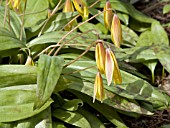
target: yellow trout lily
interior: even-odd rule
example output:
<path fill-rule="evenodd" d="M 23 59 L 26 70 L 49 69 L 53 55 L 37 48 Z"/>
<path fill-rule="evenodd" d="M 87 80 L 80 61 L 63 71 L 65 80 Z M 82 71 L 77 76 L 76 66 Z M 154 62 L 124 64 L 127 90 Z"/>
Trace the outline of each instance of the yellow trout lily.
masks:
<path fill-rule="evenodd" d="M 109 0 L 107 0 L 105 5 L 104 8 L 104 23 L 106 28 L 110 30 L 111 28 L 112 21 L 113 15 L 111 4 Z"/>
<path fill-rule="evenodd" d="M 96 46 L 95 53 L 96 62 L 97 66 L 98 69 L 101 74 L 105 73 L 105 53 L 106 55 L 105 49 L 102 42 L 98 42 Z"/>
<path fill-rule="evenodd" d="M 100 73 L 99 71 L 96 75 L 94 86 L 94 90 L 93 101 L 94 104 L 95 100 L 95 99 L 100 100 L 102 104 L 102 102 L 105 96 L 104 94 L 104 90 L 102 78 Z"/>
<path fill-rule="evenodd" d="M 114 14 L 112 21 L 111 30 L 111 39 L 114 43 L 116 47 L 120 47 L 120 43 L 121 44 L 123 40 L 122 39 L 122 33 L 121 24 L 119 19 L 117 15 L 118 14 Z"/>
<path fill-rule="evenodd" d="M 120 84 L 122 83 L 122 79 L 119 68 L 116 58 L 114 54 L 110 48 L 107 48 L 106 51 L 105 67 L 105 73 L 108 85 L 110 85 L 113 79 L 114 83 L 115 84 Z"/>
<path fill-rule="evenodd" d="M 87 5 L 83 0 L 72 0 L 75 7 L 78 12 L 83 18 L 83 20 L 84 20 L 88 19 L 89 13 Z"/>
<path fill-rule="evenodd" d="M 72 3 L 71 0 L 66 0 L 63 10 L 63 12 L 74 12 L 74 8 Z M 64 28 L 66 31 L 70 31 L 75 24 L 76 24 L 76 20 L 73 21 Z"/>

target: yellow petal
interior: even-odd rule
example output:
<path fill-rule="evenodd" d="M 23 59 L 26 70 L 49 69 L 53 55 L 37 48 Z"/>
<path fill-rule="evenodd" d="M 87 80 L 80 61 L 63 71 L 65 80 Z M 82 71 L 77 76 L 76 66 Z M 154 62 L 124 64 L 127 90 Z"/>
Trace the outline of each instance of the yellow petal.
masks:
<path fill-rule="evenodd" d="M 112 57 L 112 52 L 110 48 L 107 48 L 106 51 L 105 66 L 105 73 L 108 85 L 110 85 L 112 81 L 113 77 L 114 67 L 114 61 Z"/>
<path fill-rule="evenodd" d="M 111 29 L 112 19 L 113 17 L 113 13 L 111 9 L 112 9 L 110 1 L 106 1 L 106 3 L 104 7 L 104 23 L 106 27 L 106 28 L 110 30 Z M 109 11 L 109 9 L 110 9 L 110 10 Z M 107 11 L 106 12 L 106 10 L 107 10 Z"/>
<path fill-rule="evenodd" d="M 71 0 L 66 0 L 66 1 L 63 8 L 63 12 L 74 12 L 74 8 L 72 4 Z"/>
<path fill-rule="evenodd" d="M 102 102 L 104 98 L 104 90 L 102 78 L 100 73 L 98 72 L 96 75 L 94 86 L 94 91 L 93 100 L 93 104 L 95 102 L 95 98 L 101 101 Z"/>
<path fill-rule="evenodd" d="M 78 12 L 83 18 L 85 20 L 88 18 L 89 14 L 88 7 L 86 3 L 82 0 L 72 0 L 75 7 Z"/>
<path fill-rule="evenodd" d="M 114 84 L 121 84 L 122 83 L 122 79 L 121 75 L 117 61 L 115 56 L 113 52 L 111 50 L 111 55 L 114 62 L 114 67 L 113 78 Z"/>
<path fill-rule="evenodd" d="M 116 47 L 120 47 L 120 45 L 122 42 L 122 33 L 121 24 L 119 19 L 117 15 L 115 14 L 114 14 L 111 27 L 111 38 L 114 43 Z"/>
<path fill-rule="evenodd" d="M 35 66 L 34 65 L 34 63 L 31 57 L 29 56 L 28 55 L 25 65 Z"/>
<path fill-rule="evenodd" d="M 100 43 L 97 43 L 95 53 L 96 63 L 97 67 L 101 74 L 105 73 L 105 53 L 106 55 L 105 49 L 102 42 L 98 42 Z"/>

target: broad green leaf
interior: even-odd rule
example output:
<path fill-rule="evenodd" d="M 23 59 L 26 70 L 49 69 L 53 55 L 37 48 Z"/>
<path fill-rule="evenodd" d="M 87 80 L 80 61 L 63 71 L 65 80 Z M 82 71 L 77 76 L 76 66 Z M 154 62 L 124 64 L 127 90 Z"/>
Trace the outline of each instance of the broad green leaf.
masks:
<path fill-rule="evenodd" d="M 35 103 L 35 108 L 40 108 L 50 97 L 57 83 L 63 68 L 64 62 L 63 58 L 54 56 L 52 57 L 45 55 L 41 55 L 38 61 L 38 66 L 37 83 L 37 91 L 36 89 L 37 97 L 37 101 Z"/>
<path fill-rule="evenodd" d="M 40 26 L 41 28 L 41 23 L 45 20 L 47 16 L 48 10 L 49 5 L 48 0 L 27 0 L 26 12 L 25 12 L 26 14 L 24 18 L 24 26 L 29 29 L 29 30 L 33 32 L 37 30 Z M 32 13 L 34 14 L 29 14 Z"/>
<path fill-rule="evenodd" d="M 5 26 L 4 23 L 5 11 L 4 7 L 0 6 L 0 27 L 4 27 L 4 28 L 8 29 L 13 36 L 14 37 L 19 40 L 20 39 L 21 27 L 21 21 L 19 16 L 18 18 L 18 16 L 15 12 L 11 11 L 9 12 L 10 14 L 10 27 L 9 24 L 8 15 L 6 18 Z M 22 39 L 24 45 L 26 42 L 26 36 L 24 28 L 22 31 Z"/>
<path fill-rule="evenodd" d="M 17 65 L 1 65 L 0 68 L 0 88 L 13 86 L 18 85 L 35 84 L 36 84 L 37 76 L 37 68 L 33 66 Z"/>
<path fill-rule="evenodd" d="M 169 12 L 170 10 L 170 4 L 166 4 L 163 8 L 163 14 L 165 14 Z"/>
<path fill-rule="evenodd" d="M 0 27 L 0 47 L 1 45 L 0 50 L 0 56 L 4 57 L 7 56 L 12 55 L 20 51 L 19 50 L 19 49 L 24 48 L 26 47 L 24 43 L 17 38 L 12 32 L 5 28 Z"/>
<path fill-rule="evenodd" d="M 78 112 L 81 114 L 87 119 L 91 126 L 91 128 L 105 128 L 104 124 L 94 115 L 86 110 L 87 109 L 80 108 L 79 107 Z"/>
<path fill-rule="evenodd" d="M 149 29 L 150 29 L 151 25 L 151 23 L 140 22 L 134 19 L 130 19 L 129 26 L 129 27 L 135 31 L 139 32 L 143 32 Z"/>
<path fill-rule="evenodd" d="M 22 90 L 15 91 L 11 90 L 8 90 L 10 91 L 6 91 L 6 96 L 4 96 L 6 100 L 5 102 L 8 102 L 8 98 L 9 99 L 9 103 L 7 105 L 3 105 L 3 107 L 1 103 L 0 109 L 0 115 L 4 115 L 2 116 L 0 116 L 0 122 L 8 122 L 15 121 L 31 117 L 39 113 L 44 110 L 48 107 L 49 107 L 52 102 L 53 101 L 49 100 L 39 109 L 35 110 L 33 109 L 34 105 L 34 102 L 31 102 L 36 99 L 35 95 L 35 91 L 31 93 L 30 92 L 32 91 Z M 25 94 L 21 94 L 26 96 L 28 95 L 30 96 L 26 99 L 22 99 L 24 98 L 18 94 L 22 92 L 23 93 Z M 16 99 L 15 103 L 9 104 L 12 102 L 10 101 L 9 97 L 12 97 Z M 0 102 L 2 103 L 3 101 Z M 17 93 L 18 91 L 19 93 Z M 14 93 L 11 93 L 12 92 Z"/>
<path fill-rule="evenodd" d="M 55 31 L 57 32 L 53 32 L 47 33 L 37 38 L 36 38 L 28 43 L 27 45 L 29 48 L 34 47 L 37 45 L 38 45 L 37 47 L 41 46 L 39 45 L 48 44 L 53 44 L 51 43 L 56 44 L 65 34 L 69 33 L 65 31 Z M 79 43 L 81 44 L 88 43 L 88 44 L 93 42 L 97 40 L 97 36 L 93 34 L 89 33 L 91 34 L 86 33 L 88 34 L 84 34 L 80 36 L 78 36 L 81 33 L 75 32 L 73 32 L 73 33 L 66 37 L 63 41 L 63 42 L 60 43 L 62 43 L 69 40 L 70 39 L 75 36 L 78 35 L 76 36 L 78 37 L 74 39 L 69 42 L 70 45 L 70 43 L 75 44 Z"/>
<path fill-rule="evenodd" d="M 121 21 L 123 21 L 124 24 L 127 25 L 129 24 L 129 15 L 122 13 L 117 13 Z"/>
<path fill-rule="evenodd" d="M 78 127 L 88 128 L 92 128 L 91 127 L 89 123 L 86 118 L 79 113 L 78 112 L 74 112 L 66 111 L 62 109 L 56 109 L 52 111 L 52 115 L 57 118 L 65 122 Z"/>
<path fill-rule="evenodd" d="M 51 112 L 51 110 L 49 106 L 47 109 L 36 115 L 32 117 L 22 120 L 17 121 L 18 124 L 17 124 L 16 128 L 52 128 Z"/>
<path fill-rule="evenodd" d="M 142 33 L 140 34 L 142 35 L 140 35 L 138 40 L 136 46 L 149 46 L 153 44 L 154 43 L 153 40 L 152 32 L 150 31 L 146 31 Z"/>
<path fill-rule="evenodd" d="M 151 30 L 153 38 L 153 42 L 156 44 L 166 44 L 168 46 L 169 45 L 169 41 L 168 36 L 166 32 L 159 22 L 157 21 L 155 21 L 152 23 Z"/>
<path fill-rule="evenodd" d="M 157 45 L 152 47 L 152 48 L 156 55 L 158 59 L 164 68 L 170 73 L 170 65 L 169 67 L 170 61 L 169 57 L 170 55 L 170 47 L 165 45 L 166 44 L 162 45 Z"/>
<path fill-rule="evenodd" d="M 102 34 L 101 30 L 93 24 L 91 23 L 86 23 L 82 25 L 79 27 L 79 28 L 81 32 L 85 32 L 89 30 L 96 30 L 91 32 L 94 34 Z"/>
<path fill-rule="evenodd" d="M 92 103 L 92 99 L 88 96 L 84 94 L 74 90 L 70 90 L 71 92 L 80 98 L 84 100 L 83 101 L 87 102 L 87 103 L 98 111 L 111 122 L 118 127 L 126 128 L 126 126 L 122 120 L 114 109 L 104 104 L 102 104 L 97 101 L 94 102 L 96 103 Z"/>
<path fill-rule="evenodd" d="M 49 21 L 48 21 L 44 30 L 45 34 L 47 32 L 50 32 L 63 29 L 63 27 L 77 15 L 77 12 L 70 12 L 64 13 L 66 12 L 62 12 L 58 13 L 52 16 Z"/>
<path fill-rule="evenodd" d="M 108 33 L 108 29 L 106 29 L 106 27 L 101 23 L 97 23 L 99 24 L 96 24 L 97 29 L 99 29 L 102 33 L 107 34 Z"/>
<path fill-rule="evenodd" d="M 72 99 L 74 100 L 66 101 L 62 107 L 64 109 L 70 111 L 75 111 L 81 106 L 83 106 L 83 101 L 79 99 Z"/>
<path fill-rule="evenodd" d="M 145 46 L 141 47 L 137 47 L 125 49 L 123 50 L 126 54 L 127 55 L 122 58 L 127 59 L 128 62 L 138 63 L 139 62 L 144 62 L 148 60 L 150 60 L 157 59 L 156 55 L 152 49 L 151 50 L 151 46 Z"/>
<path fill-rule="evenodd" d="M 124 45 L 132 47 L 135 46 L 138 39 L 138 36 L 133 30 L 126 26 L 122 25 L 122 31 L 123 29 L 122 34 L 124 42 L 121 44 Z"/>

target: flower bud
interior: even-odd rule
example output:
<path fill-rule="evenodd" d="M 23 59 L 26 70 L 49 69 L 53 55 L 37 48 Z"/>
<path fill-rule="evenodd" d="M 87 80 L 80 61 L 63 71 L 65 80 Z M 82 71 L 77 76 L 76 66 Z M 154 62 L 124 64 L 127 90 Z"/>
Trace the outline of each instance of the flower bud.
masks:
<path fill-rule="evenodd" d="M 106 78 L 109 86 L 111 83 L 113 79 L 114 83 L 115 84 L 120 84 L 122 83 L 122 79 L 118 65 L 117 61 L 115 57 L 115 56 L 110 48 L 107 48 L 106 51 L 105 67 L 105 70 Z"/>
<path fill-rule="evenodd" d="M 97 66 L 98 69 L 101 74 L 105 73 L 105 53 L 106 55 L 105 49 L 102 42 L 98 42 L 96 46 L 95 53 L 96 62 Z"/>
<path fill-rule="evenodd" d="M 111 9 L 112 9 L 111 4 L 109 0 L 107 0 L 105 5 L 104 8 L 104 23 L 106 28 L 110 30 L 111 28 L 112 21 L 113 15 L 113 13 Z"/>
<path fill-rule="evenodd" d="M 31 57 L 29 56 L 28 55 L 25 65 L 35 66 L 34 65 L 34 63 Z"/>
<path fill-rule="evenodd" d="M 100 73 L 98 72 L 96 75 L 94 86 L 94 91 L 93 100 L 93 104 L 95 102 L 95 98 L 101 101 L 102 102 L 105 96 L 104 94 L 104 90 L 102 78 Z"/>
<path fill-rule="evenodd" d="M 120 47 L 120 45 L 122 42 L 122 33 L 121 24 L 119 19 L 117 15 L 118 14 L 114 14 L 111 27 L 111 39 L 114 43 L 116 47 Z"/>

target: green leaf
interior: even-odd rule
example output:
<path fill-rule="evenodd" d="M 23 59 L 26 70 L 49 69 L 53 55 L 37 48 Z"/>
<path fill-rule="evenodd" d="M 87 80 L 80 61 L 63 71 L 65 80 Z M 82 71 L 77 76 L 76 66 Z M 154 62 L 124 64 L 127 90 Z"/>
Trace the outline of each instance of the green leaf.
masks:
<path fill-rule="evenodd" d="M 78 127 L 88 128 L 92 128 L 91 127 L 89 123 L 86 118 L 79 113 L 78 112 L 74 112 L 66 111 L 62 109 L 56 109 L 52 111 L 52 115 L 57 118 L 65 122 Z"/>
<path fill-rule="evenodd" d="M 19 85 L 36 84 L 37 76 L 37 68 L 33 66 L 17 65 L 1 65 L 0 68 L 0 88 L 13 86 L 18 85 Z"/>
<path fill-rule="evenodd" d="M 63 29 L 63 27 L 77 15 L 77 12 L 70 12 L 64 13 L 66 12 L 59 12 L 61 13 L 54 14 L 47 23 L 43 32 L 45 33 L 54 31 Z M 77 23 L 75 22 L 76 23 L 72 25 L 74 25 Z"/>
<path fill-rule="evenodd" d="M 19 49 L 22 48 L 26 48 L 25 44 L 16 37 L 12 32 L 5 28 L 0 27 L 0 47 L 1 45 L 0 50 L 0 56 L 4 57 L 6 56 L 13 55 L 15 53 L 19 52 Z"/>
<path fill-rule="evenodd" d="M 85 32 L 89 30 L 96 30 L 91 32 L 94 34 L 102 34 L 101 30 L 97 27 L 95 27 L 97 26 L 91 23 L 86 23 L 82 25 L 79 27 L 79 28 L 81 32 Z"/>
<path fill-rule="evenodd" d="M 18 124 L 17 124 L 16 128 L 34 128 L 32 127 L 37 128 L 52 128 L 51 112 L 51 110 L 49 106 L 47 109 L 36 115 L 32 117 L 22 120 L 17 121 Z"/>
<path fill-rule="evenodd" d="M 93 103 L 91 98 L 88 96 L 84 94 L 74 90 L 70 90 L 71 92 L 80 98 L 84 100 L 83 101 L 87 102 L 87 103 L 98 111 L 111 122 L 118 127 L 126 128 L 126 126 L 121 119 L 117 113 L 114 109 L 104 104 L 102 104 L 97 101 L 94 102 L 96 103 Z"/>
<path fill-rule="evenodd" d="M 74 100 L 66 101 L 62 107 L 64 109 L 70 111 L 75 111 L 81 106 L 83 106 L 83 104 L 82 100 L 78 99 L 72 99 Z"/>
<path fill-rule="evenodd" d="M 64 63 L 63 58 L 54 56 L 52 57 L 45 55 L 41 55 L 38 61 L 38 68 L 37 83 L 37 85 L 38 83 L 36 92 L 37 94 L 37 100 L 35 104 L 35 108 L 40 108 L 50 97 L 57 83 L 63 68 Z"/>
<path fill-rule="evenodd" d="M 122 34 L 124 42 L 121 44 L 124 45 L 132 47 L 135 46 L 138 39 L 138 36 L 133 30 L 126 26 L 122 25 L 122 31 L 123 29 Z"/>
<path fill-rule="evenodd" d="M 157 44 L 166 44 L 168 46 L 169 45 L 169 41 L 168 36 L 166 32 L 159 22 L 157 21 L 155 21 L 152 23 L 151 30 L 153 38 L 153 42 Z"/>
<path fill-rule="evenodd" d="M 60 121 L 55 121 L 53 120 L 52 124 L 52 128 L 66 128 L 64 125 L 64 123 Z"/>
<path fill-rule="evenodd" d="M 121 22 L 122 20 L 124 24 L 127 25 L 129 24 L 129 15 L 122 13 L 117 13 L 119 18 L 120 18 Z"/>
<path fill-rule="evenodd" d="M 141 34 L 137 42 L 136 46 L 149 46 L 153 44 L 154 43 L 152 37 L 153 37 L 151 31 L 146 31 L 142 33 Z"/>
<path fill-rule="evenodd" d="M 162 45 L 156 45 L 152 47 L 152 48 L 156 55 L 158 59 L 164 68 L 170 73 L 170 65 L 169 67 L 170 61 L 169 57 L 170 55 L 170 47 L 165 45 L 166 44 Z"/>
<path fill-rule="evenodd" d="M 150 61 L 145 61 L 144 64 L 150 69 L 152 76 L 152 83 L 156 82 L 155 81 L 155 77 L 154 73 L 155 69 L 156 66 L 158 61 L 156 60 L 148 60 Z"/>
<path fill-rule="evenodd" d="M 10 13 L 10 27 L 9 24 L 8 16 L 6 17 L 6 21 L 4 26 L 4 17 L 5 11 L 4 7 L 1 6 L 0 9 L 0 28 L 2 27 L 8 29 L 9 32 L 10 30 L 10 32 L 16 39 L 20 39 L 21 23 L 20 17 L 14 12 L 12 11 L 8 12 Z M 22 31 L 22 39 L 24 45 L 26 42 L 26 36 L 24 28 Z"/>
<path fill-rule="evenodd" d="M 34 13 L 30 15 L 25 15 L 24 20 L 24 26 L 29 29 L 29 30 L 33 32 L 37 30 L 40 26 L 41 27 L 42 24 L 41 23 L 45 20 L 47 16 L 48 10 L 49 5 L 48 0 L 27 0 L 27 4 L 25 13 L 27 13 L 25 14 L 29 13 L 27 14 Z"/>
<path fill-rule="evenodd" d="M 166 4 L 163 8 L 163 14 L 165 14 L 169 12 L 170 10 L 170 4 Z"/>
<path fill-rule="evenodd" d="M 105 128 L 105 126 L 103 124 L 96 116 L 89 112 L 85 109 L 81 108 L 80 109 L 79 107 L 78 112 L 81 114 L 87 119 L 91 126 L 91 128 Z"/>

